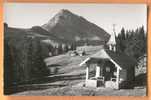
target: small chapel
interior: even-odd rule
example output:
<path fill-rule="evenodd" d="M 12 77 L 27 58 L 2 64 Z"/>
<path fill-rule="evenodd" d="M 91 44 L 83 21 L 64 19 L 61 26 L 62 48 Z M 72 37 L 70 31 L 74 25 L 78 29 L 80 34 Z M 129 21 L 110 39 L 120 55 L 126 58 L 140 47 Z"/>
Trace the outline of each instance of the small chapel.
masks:
<path fill-rule="evenodd" d="M 130 57 L 124 53 L 118 52 L 116 50 L 116 44 L 115 33 L 113 32 L 110 37 L 109 41 L 107 43 L 107 48 L 102 48 L 101 50 L 94 54 L 90 56 L 80 63 L 80 66 L 85 67 L 86 71 L 85 84 L 86 87 L 100 87 L 116 89 L 127 88 L 133 88 L 134 86 L 135 71 L 136 61 L 134 58 Z M 92 75 L 92 69 L 95 71 L 93 71 L 95 75 Z"/>

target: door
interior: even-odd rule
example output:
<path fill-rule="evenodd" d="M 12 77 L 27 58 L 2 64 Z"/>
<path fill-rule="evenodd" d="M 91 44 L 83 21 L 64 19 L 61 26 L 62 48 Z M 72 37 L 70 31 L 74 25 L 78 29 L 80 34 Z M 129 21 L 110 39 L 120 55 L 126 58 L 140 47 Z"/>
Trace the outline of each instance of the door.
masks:
<path fill-rule="evenodd" d="M 112 80 L 110 79 L 114 77 L 114 72 L 115 68 L 114 64 L 109 61 L 107 61 L 104 66 L 104 71 L 103 69 L 104 74 L 103 72 L 105 78 L 105 82 L 106 81 Z"/>

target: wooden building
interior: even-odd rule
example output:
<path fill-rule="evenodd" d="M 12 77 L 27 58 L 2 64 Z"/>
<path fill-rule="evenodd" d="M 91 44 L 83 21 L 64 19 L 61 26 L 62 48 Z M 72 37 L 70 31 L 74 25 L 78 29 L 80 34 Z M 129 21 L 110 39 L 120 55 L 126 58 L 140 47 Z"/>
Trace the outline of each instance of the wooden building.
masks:
<path fill-rule="evenodd" d="M 85 66 L 86 68 L 86 75 L 85 86 L 90 87 L 101 87 L 117 89 L 124 88 L 133 88 L 133 86 L 135 75 L 135 70 L 136 60 L 131 57 L 130 57 L 123 53 L 116 52 L 116 43 L 113 35 L 109 38 L 113 40 L 108 40 L 111 41 L 108 45 L 109 49 L 102 49 L 98 52 L 96 54 L 92 55 L 86 59 L 82 62 L 81 61 L 80 66 Z M 95 68 L 95 76 L 92 76 L 91 73 L 92 72 L 91 69 L 92 67 Z"/>

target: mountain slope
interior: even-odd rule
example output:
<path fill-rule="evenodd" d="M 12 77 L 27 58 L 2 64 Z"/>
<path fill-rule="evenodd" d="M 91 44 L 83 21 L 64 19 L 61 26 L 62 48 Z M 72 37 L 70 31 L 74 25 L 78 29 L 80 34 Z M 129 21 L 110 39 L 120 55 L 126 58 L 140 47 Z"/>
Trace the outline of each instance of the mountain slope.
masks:
<path fill-rule="evenodd" d="M 25 29 L 17 28 L 7 27 L 7 29 L 5 29 L 5 39 L 10 40 L 8 41 L 12 41 L 10 42 L 15 45 L 20 44 L 18 41 L 20 41 L 20 42 L 24 40 L 26 38 L 36 38 L 43 42 L 44 42 L 50 45 L 55 45 L 53 46 L 60 44 L 67 44 L 68 42 L 64 40 L 59 39 L 55 36 L 52 35 L 54 34 L 51 34 L 39 26 L 35 26 L 29 29 Z M 49 41 L 49 43 L 47 42 L 45 41 Z"/>
<path fill-rule="evenodd" d="M 60 39 L 64 39 L 64 40 L 80 42 L 82 41 L 83 43 L 90 42 L 90 44 L 95 41 L 99 41 L 99 43 L 103 42 L 103 43 L 107 42 L 110 36 L 106 31 L 94 24 L 88 21 L 82 17 L 74 14 L 67 10 L 62 9 L 59 13 L 58 13 L 51 19 L 46 24 L 42 25 L 42 28 L 46 30 L 51 34 L 52 34 Z"/>

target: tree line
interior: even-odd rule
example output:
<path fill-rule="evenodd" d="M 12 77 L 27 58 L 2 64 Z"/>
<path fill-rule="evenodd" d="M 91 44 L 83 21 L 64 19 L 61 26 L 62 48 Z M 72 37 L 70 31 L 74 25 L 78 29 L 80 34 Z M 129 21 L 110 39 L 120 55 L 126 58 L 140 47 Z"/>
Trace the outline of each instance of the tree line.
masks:
<path fill-rule="evenodd" d="M 55 56 L 66 53 L 69 51 L 71 51 L 76 50 L 77 44 L 76 46 L 76 42 L 74 42 L 70 44 L 58 44 L 57 46 L 51 47 L 50 45 L 48 46 L 49 50 L 53 57 L 54 56 Z"/>
<path fill-rule="evenodd" d="M 66 45 L 59 44 L 57 47 L 55 45 L 54 47 L 50 45 L 43 44 L 40 40 L 41 39 L 34 37 L 36 38 L 28 37 L 27 36 L 22 39 L 16 44 L 11 41 L 13 40 L 9 38 L 5 38 L 4 41 L 4 87 L 5 89 L 9 87 L 21 84 L 25 84 L 28 83 L 34 79 L 50 75 L 50 70 L 46 65 L 44 61 L 45 58 L 48 57 L 48 52 L 52 52 L 52 56 L 54 56 L 68 52 L 70 50 L 75 50 L 76 48 L 76 46 L 73 42 L 70 46 L 66 44 Z"/>
<path fill-rule="evenodd" d="M 142 26 L 140 27 L 135 30 L 126 30 L 123 28 L 122 27 L 121 31 L 118 35 L 117 37 L 116 35 L 117 48 L 117 52 L 123 52 L 130 56 L 135 57 L 133 58 L 137 59 L 145 54 L 146 54 L 147 48 L 147 36 L 146 36 L 147 34 L 144 29 L 144 26 Z"/>
<path fill-rule="evenodd" d="M 42 53 L 42 51 L 39 40 L 35 39 L 26 38 L 20 43 L 20 47 L 15 46 L 10 43 L 9 40 L 5 40 L 4 43 L 4 81 L 5 85 L 4 87 L 6 88 L 10 86 L 11 86 L 28 82 L 30 80 L 48 75 L 49 73 L 49 71 L 45 64 L 43 56 L 41 55 Z"/>

